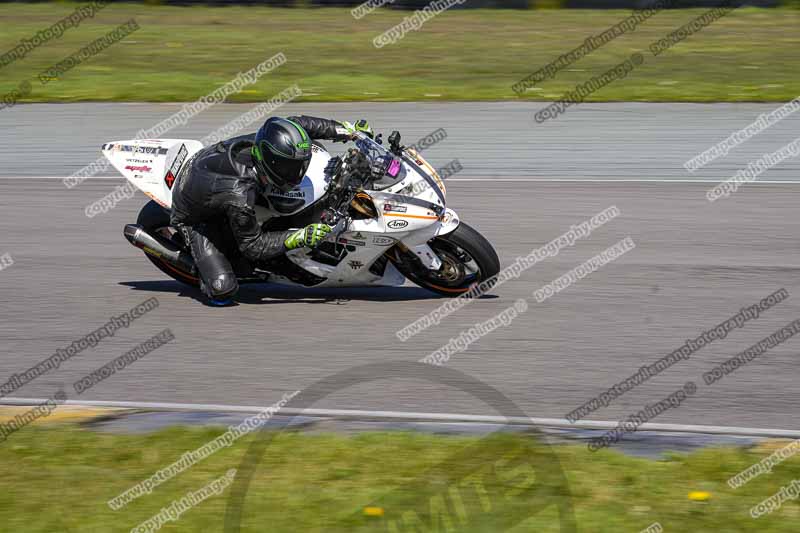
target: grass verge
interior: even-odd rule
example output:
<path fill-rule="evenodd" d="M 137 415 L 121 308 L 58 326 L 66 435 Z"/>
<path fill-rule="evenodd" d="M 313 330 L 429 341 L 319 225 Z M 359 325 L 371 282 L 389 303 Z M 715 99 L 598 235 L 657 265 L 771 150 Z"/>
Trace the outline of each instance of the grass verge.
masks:
<path fill-rule="evenodd" d="M 29 79 L 33 92 L 21 102 L 126 101 L 191 101 L 206 94 L 280 51 L 287 56 L 289 62 L 229 99 L 234 102 L 260 102 L 297 83 L 311 101 L 520 100 L 510 86 L 583 42 L 588 36 L 599 34 L 631 14 L 620 10 L 473 10 L 444 12 L 394 44 L 376 50 L 371 40 L 403 20 L 407 12 L 382 9 L 356 21 L 347 9 L 290 9 L 251 7 L 176 7 L 114 3 L 83 23 L 0 70 L 0 96 L 10 92 Z M 570 66 L 555 77 L 524 93 L 524 99 L 553 100 L 595 75 L 599 75 L 637 51 L 647 52 L 645 64 L 590 96 L 586 101 L 787 101 L 800 95 L 800 54 L 796 53 L 800 39 L 800 10 L 740 8 L 655 58 L 647 50 L 648 45 L 705 12 L 697 9 L 664 11 Z M 71 12 L 76 3 L 4 4 L 0 17 L 0 54 Z M 35 76 L 130 18 L 135 18 L 141 29 L 50 83 L 41 84 Z"/>
<path fill-rule="evenodd" d="M 551 497 L 562 503 L 570 497 L 579 531 L 604 532 L 639 531 L 658 521 L 666 531 L 717 532 L 796 532 L 800 507 L 797 501 L 786 501 L 780 509 L 758 520 L 749 517 L 749 509 L 800 476 L 800 459 L 792 458 L 736 490 L 728 488 L 725 480 L 768 455 L 773 450 L 709 449 L 656 461 L 629 457 L 610 449 L 594 453 L 579 445 L 553 446 L 567 480 L 568 489 L 542 474 L 543 461 L 553 461 L 546 449 L 531 436 L 503 435 L 481 438 L 390 432 L 349 435 L 282 433 L 267 446 L 245 501 L 243 531 L 297 532 L 380 531 L 412 531 L 453 531 L 474 532 L 513 531 L 560 532 L 557 507 L 537 510 L 537 502 Z M 237 468 L 253 436 L 244 437 L 114 512 L 107 501 L 221 434 L 222 430 L 207 428 L 175 428 L 145 435 L 122 435 L 92 432 L 67 424 L 28 427 L 10 436 L 0 447 L 0 530 L 18 532 L 129 531 L 190 491 L 197 491 L 232 468 Z M 164 526 L 164 531 L 222 531 L 225 508 L 232 488 L 226 488 Z M 711 498 L 702 503 L 686 498 L 690 491 L 707 491 Z M 365 516 L 364 507 L 378 507 L 383 516 Z"/>

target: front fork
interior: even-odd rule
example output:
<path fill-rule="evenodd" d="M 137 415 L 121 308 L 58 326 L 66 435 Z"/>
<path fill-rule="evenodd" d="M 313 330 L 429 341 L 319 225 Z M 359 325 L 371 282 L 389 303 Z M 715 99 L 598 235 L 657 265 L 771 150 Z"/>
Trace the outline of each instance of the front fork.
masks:
<path fill-rule="evenodd" d="M 441 260 L 427 243 L 422 244 L 411 247 L 405 247 L 409 252 L 414 254 L 419 259 L 423 266 L 429 270 L 437 271 L 441 268 L 442 264 Z"/>
<path fill-rule="evenodd" d="M 460 222 L 456 213 L 452 209 L 446 208 L 444 213 L 436 223 L 431 225 L 429 231 L 420 231 L 408 236 L 400 241 L 400 245 L 419 259 L 423 266 L 429 270 L 438 271 L 442 265 L 442 261 L 428 243 L 432 238 L 450 233 L 456 229 Z"/>

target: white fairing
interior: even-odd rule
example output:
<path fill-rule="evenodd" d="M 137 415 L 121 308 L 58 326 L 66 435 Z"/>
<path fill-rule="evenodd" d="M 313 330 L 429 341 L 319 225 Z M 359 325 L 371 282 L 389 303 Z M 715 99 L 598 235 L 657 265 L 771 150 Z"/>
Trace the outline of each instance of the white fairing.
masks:
<path fill-rule="evenodd" d="M 172 204 L 171 177 L 177 176 L 180 169 L 192 156 L 203 148 L 202 142 L 192 140 L 163 139 L 159 140 L 137 140 L 119 141 L 103 144 L 102 153 L 124 177 L 153 200 L 165 207 L 170 208 Z"/>
<path fill-rule="evenodd" d="M 415 253 L 428 268 L 437 269 L 442 262 L 427 244 L 434 237 L 454 231 L 460 222 L 455 212 L 445 207 L 445 186 L 435 170 L 417 153 L 409 149 L 399 163 L 406 175 L 403 179 L 380 191 L 366 190 L 378 212 L 377 218 L 351 221 L 347 228 L 337 227 L 329 238 L 345 246 L 349 254 L 337 265 L 333 266 L 313 260 L 309 249 L 299 249 L 288 252 L 288 257 L 303 269 L 327 279 L 317 287 L 331 286 L 404 285 L 405 277 L 389 262 L 381 276 L 368 270 L 390 247 L 400 242 Z M 172 201 L 168 174 L 178 175 L 182 166 L 203 147 L 199 141 L 164 139 L 119 141 L 103 145 L 103 153 L 120 173 L 153 200 L 165 207 L 171 207 Z M 312 160 L 306 175 L 297 189 L 287 193 L 269 189 L 265 195 L 270 207 L 257 206 L 256 211 L 260 221 L 299 212 L 322 198 L 329 185 L 323 171 L 332 155 L 314 144 Z M 269 280 L 292 285 L 296 284 L 277 275 Z"/>
<path fill-rule="evenodd" d="M 349 252 L 345 259 L 335 267 L 314 261 L 310 250 L 300 249 L 289 252 L 289 256 L 295 263 L 316 275 L 327 278 L 320 286 L 362 286 L 366 284 L 387 285 L 402 285 L 406 278 L 389 263 L 383 275 L 379 276 L 370 272 L 369 267 L 393 245 L 399 241 L 414 252 L 428 268 L 438 269 L 442 263 L 427 243 L 434 237 L 454 231 L 460 221 L 454 211 L 445 208 L 445 187 L 435 170 L 415 152 L 409 150 L 402 164 L 406 173 L 405 179 L 381 191 L 366 190 L 378 212 L 378 218 L 365 220 L 354 220 L 336 239 L 341 244 L 349 245 Z M 313 158 L 306 179 L 327 185 L 323 171 L 330 156 L 325 152 L 324 164 L 316 165 Z M 440 217 L 433 209 L 438 208 L 443 212 Z"/>

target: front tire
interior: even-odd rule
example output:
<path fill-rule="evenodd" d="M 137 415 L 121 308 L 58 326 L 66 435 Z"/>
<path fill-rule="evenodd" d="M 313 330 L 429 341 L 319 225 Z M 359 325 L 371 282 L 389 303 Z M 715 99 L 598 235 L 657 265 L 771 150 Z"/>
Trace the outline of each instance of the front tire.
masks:
<path fill-rule="evenodd" d="M 433 239 L 429 245 L 443 262 L 441 269 L 435 272 L 423 267 L 419 260 L 409 252 L 403 252 L 397 246 L 390 253 L 390 258 L 399 271 L 417 285 L 443 296 L 456 297 L 468 292 L 473 286 L 496 276 L 500 269 L 499 259 L 492 245 L 476 230 L 462 221 L 453 232 Z"/>
<path fill-rule="evenodd" d="M 177 245 L 183 247 L 183 242 L 179 238 L 174 229 L 170 224 L 170 219 L 169 212 L 157 203 L 151 200 L 141 210 L 137 218 L 137 224 L 141 225 L 149 234 L 173 241 Z M 197 288 L 199 288 L 200 280 L 197 278 L 188 274 L 157 258 L 145 253 L 145 257 L 155 266 L 164 273 L 170 277 L 184 284 Z"/>

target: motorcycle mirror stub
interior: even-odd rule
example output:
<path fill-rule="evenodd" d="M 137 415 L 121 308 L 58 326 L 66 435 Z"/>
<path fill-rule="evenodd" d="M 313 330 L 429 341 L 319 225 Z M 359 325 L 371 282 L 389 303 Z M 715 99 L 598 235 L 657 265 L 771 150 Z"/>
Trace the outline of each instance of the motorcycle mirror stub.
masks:
<path fill-rule="evenodd" d="M 401 136 L 399 131 L 394 130 L 388 138 L 389 145 L 392 152 L 397 155 L 402 152 L 402 148 L 400 144 L 401 140 Z"/>

